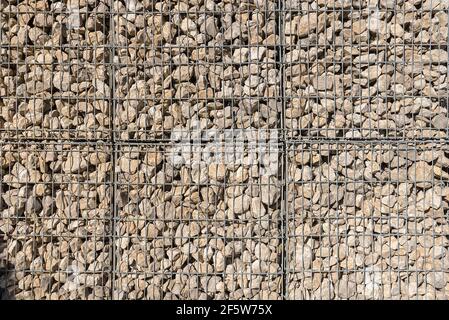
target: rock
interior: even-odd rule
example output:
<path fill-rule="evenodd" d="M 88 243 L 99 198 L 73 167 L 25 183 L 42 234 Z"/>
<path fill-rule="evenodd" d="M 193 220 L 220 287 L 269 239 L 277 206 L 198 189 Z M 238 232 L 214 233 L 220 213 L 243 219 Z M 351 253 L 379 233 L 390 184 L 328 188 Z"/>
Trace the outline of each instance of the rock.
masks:
<path fill-rule="evenodd" d="M 71 83 L 72 81 L 71 76 L 69 72 L 56 72 L 53 76 L 53 86 L 59 90 L 64 92 L 70 90 Z"/>
<path fill-rule="evenodd" d="M 266 51 L 267 50 L 263 47 L 252 47 L 249 52 L 249 60 L 252 61 L 260 61 L 264 55 Z"/>
<path fill-rule="evenodd" d="M 337 284 L 338 296 L 339 298 L 344 299 L 349 299 L 353 297 L 355 295 L 356 291 L 356 285 L 353 281 L 349 281 L 349 277 L 347 275 L 343 275 Z"/>
<path fill-rule="evenodd" d="M 28 213 L 37 213 L 41 211 L 42 210 L 42 206 L 41 203 L 37 197 L 33 197 L 28 198 L 26 203 L 25 210 Z"/>
<path fill-rule="evenodd" d="M 236 63 L 244 63 L 248 61 L 248 58 L 249 52 L 248 48 L 238 48 L 234 50 L 233 57 L 233 62 Z M 231 68 L 231 70 L 231 76 L 233 73 Z M 226 77 L 229 78 L 229 77 L 230 76 Z"/>
<path fill-rule="evenodd" d="M 433 49 L 435 50 L 431 50 L 426 53 L 423 60 L 428 63 L 434 63 L 438 64 L 443 63 L 447 63 L 448 59 L 448 52 L 444 50 L 440 49 Z"/>
<path fill-rule="evenodd" d="M 439 114 L 432 118 L 432 124 L 435 128 L 439 129 L 444 130 L 449 128 L 449 119 L 445 116 L 441 114 Z"/>
<path fill-rule="evenodd" d="M 256 197 L 251 199 L 251 204 L 250 209 L 251 207 L 251 213 L 253 218 L 258 219 L 266 215 L 266 210 L 263 203 L 262 202 L 260 197 Z"/>
<path fill-rule="evenodd" d="M 428 189 L 425 193 L 423 206 L 423 210 L 426 211 L 430 209 L 430 208 L 439 209 L 441 205 L 442 201 L 442 197 L 433 189 Z"/>
<path fill-rule="evenodd" d="M 345 152 L 341 154 L 338 159 L 338 164 L 339 164 L 345 167 L 349 166 L 353 163 L 354 159 L 352 155 L 349 152 Z"/>
<path fill-rule="evenodd" d="M 205 30 L 208 35 L 212 37 L 214 37 L 217 35 L 218 31 L 218 29 L 216 25 L 215 18 L 213 17 L 208 17 L 205 22 Z"/>
<path fill-rule="evenodd" d="M 332 77 L 329 77 L 330 74 L 323 74 L 323 75 L 317 78 L 313 78 L 313 86 L 314 86 L 316 90 L 323 91 L 328 90 L 332 90 L 333 86 L 333 82 Z"/>
<path fill-rule="evenodd" d="M 248 170 L 242 166 L 238 168 L 233 175 L 234 175 L 234 178 L 235 182 L 240 184 L 245 182 L 248 180 L 249 176 Z"/>
<path fill-rule="evenodd" d="M 368 27 L 370 31 L 374 33 L 378 33 L 382 35 L 384 35 L 388 33 L 387 23 L 381 19 L 380 20 L 379 14 L 375 13 L 371 15 L 370 16 L 368 20 Z"/>
<path fill-rule="evenodd" d="M 436 289 L 442 289 L 446 287 L 447 281 L 447 276 L 445 272 L 439 271 L 433 271 L 429 273 L 428 273 L 426 277 L 426 279 L 427 283 L 434 287 Z"/>
<path fill-rule="evenodd" d="M 254 254 L 256 258 L 257 259 L 263 261 L 269 261 L 271 253 L 269 248 L 268 247 L 268 246 L 263 243 L 257 243 L 254 249 Z"/>
<path fill-rule="evenodd" d="M 225 269 L 225 259 L 223 255 L 220 251 L 216 251 L 213 259 L 215 267 L 217 272 L 223 272 Z"/>
<path fill-rule="evenodd" d="M 159 231 L 155 225 L 153 224 L 148 224 L 143 230 L 142 228 L 141 236 L 145 237 L 151 240 L 157 237 L 159 232 Z"/>
<path fill-rule="evenodd" d="M 194 34 L 194 33 L 197 29 L 196 23 L 191 19 L 186 17 L 181 22 L 180 27 L 183 32 L 190 35 Z"/>
<path fill-rule="evenodd" d="M 12 166 L 11 174 L 15 176 L 19 182 L 24 183 L 28 182 L 30 177 L 28 169 L 24 166 L 17 162 Z"/>
<path fill-rule="evenodd" d="M 432 167 L 425 162 L 421 161 L 420 161 L 411 165 L 408 170 L 408 178 L 409 178 L 411 182 L 416 183 L 418 187 L 424 188 L 428 188 L 432 186 L 431 180 L 433 175 L 433 171 Z"/>
<path fill-rule="evenodd" d="M 391 78 L 389 75 L 383 74 L 378 77 L 378 78 L 376 86 L 378 91 L 381 92 L 385 92 L 390 88 Z"/>
<path fill-rule="evenodd" d="M 229 208 L 233 213 L 237 214 L 241 214 L 249 210 L 251 198 L 249 196 L 245 195 L 241 195 L 233 199 L 228 199 L 227 202 Z"/>
<path fill-rule="evenodd" d="M 80 173 L 88 168 L 88 164 L 85 158 L 83 157 L 78 153 L 71 153 L 67 158 L 65 162 L 64 160 L 63 167 L 63 171 L 67 173 Z"/>
<path fill-rule="evenodd" d="M 379 65 L 375 65 L 369 67 L 363 71 L 362 70 L 361 76 L 364 78 L 370 80 L 368 81 L 377 80 L 381 75 L 381 68 Z"/>
<path fill-rule="evenodd" d="M 230 27 L 225 30 L 224 35 L 225 40 L 232 40 L 240 36 L 241 33 L 240 26 L 239 22 L 233 22 Z"/>
<path fill-rule="evenodd" d="M 258 76 L 252 75 L 251 74 L 245 82 L 245 86 L 252 88 L 255 88 L 259 86 L 259 84 L 263 82 L 261 78 Z"/>
<path fill-rule="evenodd" d="M 315 295 L 318 299 L 325 300 L 330 300 L 334 299 L 335 295 L 335 291 L 334 286 L 331 281 L 327 279 L 323 279 L 323 280 L 319 288 L 315 291 Z"/>
<path fill-rule="evenodd" d="M 274 185 L 265 185 L 261 186 L 261 199 L 263 203 L 269 206 L 270 206 L 278 200 L 279 196 L 279 188 Z"/>
<path fill-rule="evenodd" d="M 120 169 L 121 171 L 127 173 L 132 174 L 136 173 L 139 166 L 139 160 L 135 159 L 129 159 L 127 158 L 123 157 L 119 159 L 119 163 Z"/>
<path fill-rule="evenodd" d="M 171 43 L 175 37 L 177 32 L 177 29 L 175 25 L 170 22 L 167 22 L 163 24 L 162 29 L 162 36 L 167 42 Z"/>
<path fill-rule="evenodd" d="M 181 82 L 182 81 L 189 81 L 191 77 L 193 69 L 191 66 L 180 66 L 173 71 L 172 76 L 173 79 Z"/>
<path fill-rule="evenodd" d="M 316 12 L 312 12 L 307 15 L 302 16 L 299 21 L 298 28 L 298 36 L 300 37 L 304 37 L 316 31 L 321 32 L 326 22 L 326 13 L 322 13 L 318 16 Z"/>
<path fill-rule="evenodd" d="M 403 37 L 404 33 L 404 31 L 401 25 L 396 23 L 397 24 L 391 24 L 390 27 L 390 31 L 393 36 L 399 38 Z"/>
<path fill-rule="evenodd" d="M 208 174 L 211 179 L 218 181 L 222 181 L 225 179 L 226 175 L 226 168 L 225 164 L 215 163 L 213 163 L 209 165 L 208 170 Z"/>
<path fill-rule="evenodd" d="M 305 271 L 310 269 L 312 265 L 313 257 L 312 249 L 308 245 L 304 244 L 304 245 L 297 244 L 296 246 L 295 257 L 294 256 L 295 262 L 295 270 L 298 271 Z"/>
<path fill-rule="evenodd" d="M 132 0 L 114 3 L 75 0 L 63 4 L 43 1 L 1 5 L 2 15 L 17 11 L 18 15 L 2 27 L 2 43 L 12 44 L 3 52 L 0 82 L 1 171 L 0 232 L 7 242 L 0 250 L 14 268 L 33 272 L 14 274 L 11 285 L 15 298 L 54 299 L 279 299 L 281 292 L 298 299 L 358 299 L 447 298 L 445 271 L 448 226 L 445 218 L 449 197 L 445 139 L 448 127 L 447 96 L 447 4 L 442 1 L 409 2 L 385 0 L 360 5 L 363 12 L 352 11 L 350 0 L 306 2 L 289 0 L 282 4 L 287 11 L 270 14 L 280 5 L 270 0 L 256 0 L 251 3 L 206 1 L 149 2 Z M 217 150 L 202 151 L 204 146 L 217 148 L 215 137 L 238 131 L 276 132 L 279 127 L 286 128 L 273 142 L 287 148 L 273 157 L 259 153 L 247 163 L 247 152 L 242 152 L 243 163 L 220 159 Z M 169 152 L 180 141 L 190 147 L 201 137 L 201 143 L 189 151 Z M 101 155 L 96 151 L 113 138 L 116 148 Z M 411 266 L 415 270 L 413 279 L 399 272 Z M 9 141 L 23 141 L 22 147 Z M 242 272 L 253 276 L 235 277 Z M 112 40 L 117 50 L 110 50 Z"/>

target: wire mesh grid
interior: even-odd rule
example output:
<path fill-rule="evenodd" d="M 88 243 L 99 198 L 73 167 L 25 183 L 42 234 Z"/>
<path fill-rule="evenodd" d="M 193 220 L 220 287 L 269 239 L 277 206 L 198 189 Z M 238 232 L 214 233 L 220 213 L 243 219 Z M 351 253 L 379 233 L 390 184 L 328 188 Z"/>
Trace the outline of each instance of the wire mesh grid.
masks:
<path fill-rule="evenodd" d="M 113 19 L 114 63 L 116 116 L 114 120 L 116 137 L 122 140 L 170 140 L 173 135 L 185 133 L 200 133 L 207 129 L 224 130 L 233 128 L 244 129 L 279 129 L 281 105 L 280 100 L 280 72 L 278 46 L 279 42 L 276 1 L 233 0 L 224 2 L 210 1 L 192 3 L 177 1 L 149 2 L 113 2 Z"/>
<path fill-rule="evenodd" d="M 110 47 L 108 39 L 110 19 L 110 6 L 108 1 L 76 1 L 72 0 L 54 1 L 27 1 L 16 0 L 0 2 L 0 72 L 2 79 L 0 83 L 1 106 L 0 125 L 0 134 L 2 138 L 19 139 L 27 138 L 80 139 L 106 139 L 110 134 L 111 127 L 110 110 L 111 103 L 110 72 Z"/>
<path fill-rule="evenodd" d="M 22 299 L 389 299 L 447 298 L 447 154 L 445 143 L 448 139 L 448 2 L 441 0 L 413 1 L 232 0 L 90 1 L 73 0 L 49 1 L 12 0 L 0 2 L 0 297 Z"/>
<path fill-rule="evenodd" d="M 2 244 L 0 255 L 2 274 L 2 287 L 6 298 L 23 299 L 104 299 L 110 297 L 111 287 L 111 223 L 112 219 L 111 146 L 97 143 L 92 145 L 47 142 L 33 143 L 0 143 L 0 207 L 1 211 L 0 224 L 0 237 Z"/>
<path fill-rule="evenodd" d="M 339 142 L 298 143 L 289 145 L 287 153 L 288 165 L 287 186 L 288 190 L 287 233 L 287 285 L 288 299 L 447 299 L 449 294 L 448 235 L 449 230 L 448 215 L 449 149 L 445 142 L 400 142 L 396 143 L 368 142 Z"/>
<path fill-rule="evenodd" d="M 303 138 L 332 138 L 376 139 L 383 138 L 414 139 L 447 138 L 448 130 L 448 42 L 448 1 L 428 0 L 414 2 L 404 1 L 286 1 L 282 11 L 283 27 L 285 76 L 283 98 L 286 104 L 285 125 L 289 137 L 296 139 Z"/>
<path fill-rule="evenodd" d="M 215 143 L 204 144 L 166 144 L 144 145 L 120 144 L 116 154 L 116 208 L 114 241 L 116 265 L 114 277 L 114 298 L 119 299 L 211 299 L 281 299 L 283 290 L 281 214 L 282 194 L 282 148 L 276 144 L 247 144 Z"/>

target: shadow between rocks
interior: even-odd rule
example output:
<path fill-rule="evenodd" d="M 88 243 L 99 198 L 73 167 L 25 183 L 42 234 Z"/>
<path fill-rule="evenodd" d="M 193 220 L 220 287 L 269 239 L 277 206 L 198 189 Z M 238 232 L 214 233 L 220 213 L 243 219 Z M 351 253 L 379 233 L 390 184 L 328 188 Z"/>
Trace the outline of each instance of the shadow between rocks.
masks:
<path fill-rule="evenodd" d="M 4 234 L 0 234 L 0 300 L 15 300 L 14 297 L 13 292 L 11 292 L 11 287 L 15 287 L 13 285 L 14 282 L 13 275 L 14 266 L 5 258 L 4 253 L 6 250 L 6 237 Z"/>

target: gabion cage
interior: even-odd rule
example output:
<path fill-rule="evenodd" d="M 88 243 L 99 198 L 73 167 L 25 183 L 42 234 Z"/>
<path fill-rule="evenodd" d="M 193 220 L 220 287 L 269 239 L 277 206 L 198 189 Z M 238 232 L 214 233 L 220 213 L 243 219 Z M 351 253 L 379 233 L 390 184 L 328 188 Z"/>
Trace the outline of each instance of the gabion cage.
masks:
<path fill-rule="evenodd" d="M 5 296 L 20 299 L 80 299 L 109 298 L 111 290 L 112 195 L 113 197 L 111 146 L 97 143 L 89 145 L 85 144 L 36 142 L 29 143 L 19 142 L 7 142 L 1 144 L 0 158 L 2 167 L 0 189 L 2 196 L 2 216 L 0 224 L 2 235 L 2 287 L 6 289 Z"/>
<path fill-rule="evenodd" d="M 424 143 L 394 142 L 345 142 L 293 143 L 288 150 L 287 207 L 287 291 L 292 299 L 349 299 L 393 299 L 421 297 L 428 299 L 447 299 L 446 287 L 448 268 L 448 195 L 449 175 L 447 169 L 449 151 L 446 143 L 436 142 Z"/>
<path fill-rule="evenodd" d="M 449 4 L 447 0 L 193 0 L 0 0 L 0 299 L 447 299 L 449 295 L 449 216 L 449 90 L 448 28 Z"/>
<path fill-rule="evenodd" d="M 163 299 L 179 297 L 191 299 L 220 298 L 238 299 L 242 298 L 279 299 L 282 295 L 282 219 L 281 212 L 282 196 L 281 179 L 282 169 L 280 165 L 282 150 L 276 144 L 264 145 L 243 144 L 240 148 L 233 145 L 216 143 L 208 145 L 122 145 L 116 152 L 116 207 L 114 243 L 116 264 L 114 298 L 138 298 Z"/>

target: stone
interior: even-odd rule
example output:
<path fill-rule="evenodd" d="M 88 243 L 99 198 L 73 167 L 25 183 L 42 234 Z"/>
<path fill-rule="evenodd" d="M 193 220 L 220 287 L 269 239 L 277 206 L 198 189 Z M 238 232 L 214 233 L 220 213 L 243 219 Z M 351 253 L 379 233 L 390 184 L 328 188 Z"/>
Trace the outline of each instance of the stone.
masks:
<path fill-rule="evenodd" d="M 302 244 L 297 244 L 296 247 L 294 259 L 295 263 L 294 267 L 296 271 L 305 271 L 310 269 L 312 265 L 313 258 L 313 254 L 312 250 L 309 246 L 305 244 L 301 245 Z"/>
<path fill-rule="evenodd" d="M 348 152 L 343 152 L 338 158 L 338 164 L 339 164 L 345 167 L 350 166 L 353 162 L 354 161 L 354 157 Z"/>
<path fill-rule="evenodd" d="M 28 198 L 26 203 L 25 210 L 28 213 L 37 213 L 41 211 L 42 210 L 42 206 L 41 203 L 37 197 L 32 196 Z"/>
<path fill-rule="evenodd" d="M 9 20 L 1 41 L 11 45 L 4 58 L 27 62 L 18 66 L 2 65 L 0 87 L 1 102 L 0 125 L 4 134 L 0 158 L 2 171 L 0 232 L 9 241 L 0 248 L 0 256 L 7 256 L 16 270 L 32 270 L 29 274 L 17 273 L 13 283 L 15 298 L 72 299 L 129 299 L 278 299 L 283 289 L 289 297 L 301 299 L 447 299 L 446 265 L 449 227 L 445 218 L 449 199 L 446 151 L 443 144 L 448 124 L 446 96 L 447 87 L 447 5 L 442 1 L 375 1 L 367 4 L 367 11 L 343 13 L 352 9 L 351 1 L 284 2 L 286 25 L 277 26 L 274 1 L 256 0 L 251 3 L 204 1 L 147 2 L 133 0 L 113 3 L 73 0 L 65 7 L 83 13 L 66 16 L 64 4 L 41 1 L 17 4 L 18 18 Z M 258 153 L 249 164 L 220 159 L 215 152 L 185 151 L 167 156 L 168 143 L 153 148 L 148 142 L 186 139 L 188 143 L 230 130 L 262 131 L 280 128 L 281 121 L 294 147 L 273 158 Z M 106 156 L 92 156 L 93 150 L 77 144 L 61 147 L 68 141 L 110 141 L 112 124 L 120 147 L 115 156 L 109 149 Z M 59 149 L 46 153 L 33 143 L 19 151 L 13 139 L 55 141 Z M 283 246 L 292 273 L 283 288 Z M 113 10 L 116 33 L 112 35 L 103 16 Z M 115 252 L 116 279 L 110 278 L 111 252 Z M 112 206 L 118 215 L 113 226 L 109 224 Z M 417 269 L 412 279 L 399 270 Z M 76 51 L 57 49 L 62 44 L 80 49 Z M 117 50 L 105 50 L 113 37 Z M 130 152 L 124 142 L 139 141 Z M 282 113 L 281 85 L 287 99 Z M 281 165 L 281 156 L 287 157 L 285 173 Z M 38 242 L 28 238 L 28 234 L 41 235 Z M 15 8 L 6 1 L 5 14 Z M 252 277 L 234 277 L 251 271 Z M 54 276 L 44 276 L 37 270 L 44 270 Z M 282 42 L 282 56 L 275 46 Z M 176 132 L 191 132 L 185 138 Z M 115 238 L 103 239 L 106 232 Z"/>
<path fill-rule="evenodd" d="M 153 224 L 148 224 L 143 230 L 142 228 L 141 236 L 145 237 L 149 239 L 153 239 L 157 237 L 159 232 L 159 231 L 155 225 Z"/>
<path fill-rule="evenodd" d="M 433 174 L 433 169 L 430 165 L 423 161 L 419 161 L 411 165 L 408 170 L 408 177 L 410 181 L 417 184 L 417 186 L 424 188 L 428 188 L 433 184 L 429 181 L 431 181 Z"/>
<path fill-rule="evenodd" d="M 436 289 L 442 289 L 446 287 L 447 281 L 447 276 L 445 272 L 441 271 L 432 271 L 427 274 L 426 279 L 427 283 L 428 283 Z"/>
<path fill-rule="evenodd" d="M 279 198 L 279 189 L 277 186 L 273 185 L 265 185 L 261 186 L 261 199 L 263 203 L 269 206 L 273 205 Z"/>
<path fill-rule="evenodd" d="M 167 22 L 163 24 L 162 29 L 162 36 L 167 42 L 171 43 L 174 39 L 176 35 L 177 31 L 177 29 L 175 25 L 170 22 Z"/>
<path fill-rule="evenodd" d="M 260 61 L 264 55 L 266 51 L 266 48 L 257 46 L 258 47 L 251 47 L 250 51 L 249 52 L 249 60 L 252 61 Z"/>
<path fill-rule="evenodd" d="M 254 253 L 253 253 L 256 259 L 263 261 L 269 261 L 269 257 L 270 259 L 271 252 L 268 246 L 263 243 L 257 243 L 254 249 Z"/>
<path fill-rule="evenodd" d="M 259 86 L 259 84 L 263 82 L 263 81 L 259 76 L 251 75 L 250 75 L 245 82 L 245 86 L 252 88 L 255 88 Z"/>
<path fill-rule="evenodd" d="M 86 170 L 88 166 L 88 164 L 85 158 L 83 157 L 78 153 L 71 153 L 67 158 L 65 162 L 64 160 L 63 167 L 63 171 L 67 173 L 81 173 L 81 172 Z"/>
<path fill-rule="evenodd" d="M 236 214 L 240 214 L 244 213 L 248 211 L 250 207 L 251 199 L 249 196 L 245 195 L 241 195 L 232 199 L 228 199 L 227 202 L 229 210 Z"/>
<path fill-rule="evenodd" d="M 214 17 L 208 17 L 205 22 L 205 30 L 208 35 L 212 37 L 214 37 L 217 35 L 218 31 L 218 29 Z"/>
<path fill-rule="evenodd" d="M 429 189 L 425 192 L 424 201 L 424 211 L 428 210 L 431 208 L 435 209 L 439 209 L 441 205 L 442 201 L 442 199 L 441 195 L 437 193 L 434 189 Z"/>
<path fill-rule="evenodd" d="M 225 30 L 224 35 L 225 40 L 232 40 L 239 37 L 241 34 L 240 26 L 239 22 L 233 22 L 230 27 Z"/>
<path fill-rule="evenodd" d="M 445 130 L 449 129 L 449 120 L 447 117 L 442 114 L 437 114 L 436 116 L 432 118 L 432 124 L 435 128 L 443 130 Z"/>
<path fill-rule="evenodd" d="M 335 291 L 333 283 L 327 279 L 323 279 L 323 280 L 320 286 L 315 292 L 315 297 L 322 300 L 330 300 L 334 299 L 335 295 Z"/>
<path fill-rule="evenodd" d="M 29 177 L 30 177 L 28 169 L 24 166 L 17 162 L 13 165 L 13 166 L 11 170 L 11 174 L 15 176 L 19 182 L 23 183 L 27 183 L 29 181 Z"/>
<path fill-rule="evenodd" d="M 332 90 L 333 86 L 333 82 L 332 77 L 328 76 L 331 74 L 323 74 L 323 75 L 316 78 L 315 76 L 313 79 L 313 85 L 316 90 L 323 91 L 328 90 Z"/>
<path fill-rule="evenodd" d="M 181 82 L 182 81 L 189 81 L 192 75 L 193 69 L 191 66 L 180 66 L 174 70 L 172 74 L 172 77 L 173 79 Z"/>
<path fill-rule="evenodd" d="M 249 176 L 248 170 L 242 166 L 240 166 L 235 172 L 233 175 L 234 175 L 234 180 L 235 182 L 240 184 L 245 182 L 248 180 Z"/>
<path fill-rule="evenodd" d="M 133 174 L 136 173 L 139 166 L 139 160 L 135 159 L 130 159 L 123 157 L 122 156 L 119 160 L 120 171 L 124 172 L 125 173 Z"/>
<path fill-rule="evenodd" d="M 183 32 L 187 34 L 192 34 L 195 30 L 196 32 L 197 27 L 196 23 L 191 19 L 186 17 L 181 22 L 180 27 Z"/>
<path fill-rule="evenodd" d="M 266 212 L 266 210 L 264 205 L 262 202 L 260 197 L 255 197 L 251 199 L 251 207 L 250 205 L 251 210 L 251 214 L 253 218 L 257 219 L 262 217 L 265 216 Z"/>
<path fill-rule="evenodd" d="M 383 35 L 388 34 L 389 30 L 388 25 L 384 20 L 380 19 L 379 14 L 375 13 L 369 16 L 368 21 L 368 27 L 371 32 L 376 33 Z"/>
<path fill-rule="evenodd" d="M 320 32 L 324 26 L 326 22 L 326 13 L 322 13 L 318 16 L 316 12 L 310 12 L 309 14 L 302 16 L 301 17 L 299 21 L 298 28 L 298 36 L 302 38 L 312 33 L 317 31 Z"/>
<path fill-rule="evenodd" d="M 208 166 L 208 174 L 210 179 L 218 181 L 222 181 L 225 179 L 226 175 L 226 166 L 225 164 L 217 163 L 213 163 Z"/>
<path fill-rule="evenodd" d="M 59 90 L 63 92 L 71 90 L 70 89 L 71 83 L 72 81 L 71 76 L 69 72 L 56 72 L 53 76 L 53 86 Z"/>
<path fill-rule="evenodd" d="M 363 71 L 362 70 L 361 76 L 369 81 L 376 80 L 381 76 L 381 66 L 377 65 L 372 65 L 374 66 L 369 66 L 368 68 Z"/>
<path fill-rule="evenodd" d="M 377 82 L 376 87 L 379 92 L 385 92 L 390 88 L 391 78 L 390 76 L 386 74 L 383 74 L 379 76 Z"/>
<path fill-rule="evenodd" d="M 339 298 L 344 299 L 348 299 L 352 298 L 355 294 L 357 289 L 355 283 L 349 280 L 349 278 L 347 275 L 343 275 L 337 284 L 338 296 Z"/>
<path fill-rule="evenodd" d="M 390 27 L 390 33 L 395 37 L 399 38 L 403 37 L 404 33 L 404 31 L 401 25 L 396 23 L 397 24 L 391 24 Z"/>

